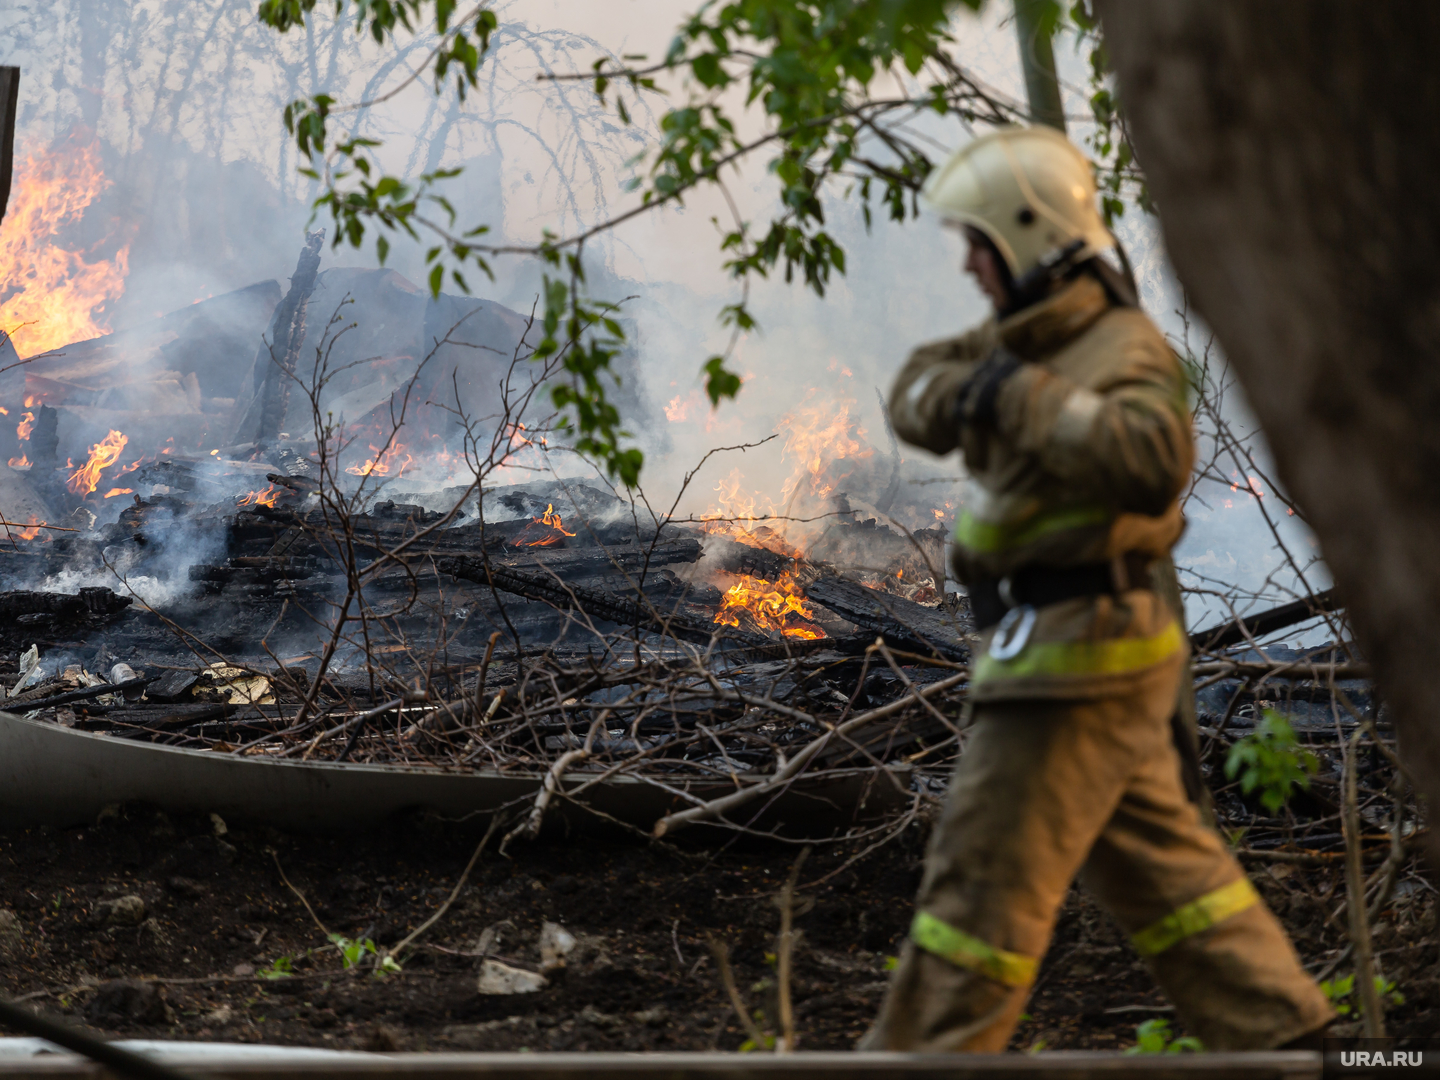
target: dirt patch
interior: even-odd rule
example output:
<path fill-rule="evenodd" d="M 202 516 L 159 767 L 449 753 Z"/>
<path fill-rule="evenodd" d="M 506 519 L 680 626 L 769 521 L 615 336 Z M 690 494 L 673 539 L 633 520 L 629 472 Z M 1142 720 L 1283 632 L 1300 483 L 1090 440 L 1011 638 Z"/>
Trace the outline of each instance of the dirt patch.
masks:
<path fill-rule="evenodd" d="M 507 860 L 487 852 L 454 905 L 395 975 L 343 969 L 343 959 L 278 875 L 275 858 L 332 933 L 391 946 L 441 906 L 478 841 L 474 833 L 416 818 L 362 836 L 297 836 L 131 807 L 88 828 L 0 832 L 0 913 L 4 992 L 109 1036 L 265 1042 L 376 1050 L 732 1050 L 745 1040 L 708 953 L 707 934 L 729 943 L 739 982 L 752 1007 L 776 1016 L 773 956 L 779 913 L 774 902 L 796 853 L 792 846 L 734 846 L 717 852 L 681 851 L 621 838 L 561 837 L 513 847 Z M 883 996 L 888 964 L 908 924 L 924 840 L 919 826 L 863 862 L 842 870 L 849 853 L 820 848 L 805 865 L 797 908 L 801 938 L 793 984 L 801 1049 L 846 1049 L 863 1034 Z M 1115 924 L 1077 889 L 1067 901 L 1034 998 L 1013 1047 L 1114 1049 L 1132 1044 L 1137 1023 L 1166 1013 L 1162 996 Z M 1402 940 L 1382 925 L 1376 947 L 1404 954 L 1403 995 L 1388 1020 L 1397 1034 L 1429 1034 L 1440 1025 L 1433 934 Z M 542 972 L 541 935 L 546 922 L 561 924 L 575 942 L 539 992 L 484 996 L 476 990 L 484 958 L 524 972 Z M 1301 902 L 1303 873 L 1259 884 L 1294 929 L 1303 954 L 1322 961 L 1336 934 L 1323 928 L 1323 906 Z"/>

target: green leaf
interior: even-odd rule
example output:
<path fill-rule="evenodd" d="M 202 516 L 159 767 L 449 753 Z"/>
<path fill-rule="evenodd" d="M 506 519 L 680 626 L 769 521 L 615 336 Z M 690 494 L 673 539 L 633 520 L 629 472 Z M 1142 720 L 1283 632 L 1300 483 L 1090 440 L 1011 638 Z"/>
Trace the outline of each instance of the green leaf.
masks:
<path fill-rule="evenodd" d="M 1275 813 L 1288 802 L 1295 789 L 1308 789 L 1311 775 L 1318 769 L 1319 761 L 1313 753 L 1300 747 L 1292 727 L 1284 716 L 1272 710 L 1265 710 L 1255 730 L 1232 745 L 1226 759 L 1225 770 L 1228 779 L 1240 778 L 1242 791 L 1247 794 L 1258 790 L 1261 804 Z"/>
<path fill-rule="evenodd" d="M 742 384 L 741 378 L 724 367 L 724 358 L 720 356 L 713 356 L 702 366 L 706 376 L 705 390 L 712 403 L 712 407 L 717 406 L 722 398 L 734 398 L 738 393 Z"/>

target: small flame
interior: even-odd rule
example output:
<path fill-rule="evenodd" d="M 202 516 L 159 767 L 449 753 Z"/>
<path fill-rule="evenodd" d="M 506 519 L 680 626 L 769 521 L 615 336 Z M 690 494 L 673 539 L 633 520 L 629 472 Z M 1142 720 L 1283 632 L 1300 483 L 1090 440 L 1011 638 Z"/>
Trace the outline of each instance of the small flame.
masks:
<path fill-rule="evenodd" d="M 687 395 L 677 395 L 663 408 L 668 422 L 677 423 L 686 421 L 695 407 L 700 404 L 700 396 L 698 391 L 693 391 Z"/>
<path fill-rule="evenodd" d="M 797 626 L 789 624 L 793 615 L 813 623 L 814 614 L 789 571 L 784 571 L 774 582 L 744 574 L 723 596 L 721 609 L 713 619 L 713 623 L 741 627 L 740 611 L 746 611 L 753 622 L 763 629 L 782 632 L 783 636 L 813 640 L 825 637 L 824 630 L 815 625 Z"/>
<path fill-rule="evenodd" d="M 32 514 L 29 519 L 28 523 L 31 527 L 25 529 L 18 533 L 19 537 L 24 540 L 33 540 L 41 531 L 46 522 L 40 521 Z"/>
<path fill-rule="evenodd" d="M 21 440 L 29 440 L 33 429 L 35 418 L 33 412 L 26 412 L 17 426 L 17 437 Z"/>
<path fill-rule="evenodd" d="M 572 537 L 577 534 L 563 529 L 561 516 L 554 512 L 553 504 L 547 504 L 547 509 L 541 517 L 536 518 L 516 537 L 515 546 L 549 546 L 558 542 L 564 537 Z M 537 526 L 543 526 L 551 531 L 533 539 L 526 539 Z"/>
<path fill-rule="evenodd" d="M 32 466 L 27 455 L 23 454 L 20 457 L 10 458 L 8 464 L 11 468 L 20 469 L 28 469 Z"/>
<path fill-rule="evenodd" d="M 397 441 L 393 443 L 382 453 L 380 449 L 370 443 L 370 450 L 375 457 L 367 460 L 361 465 L 352 465 L 345 470 L 348 474 L 362 476 L 388 476 L 395 464 L 395 459 L 405 451 L 405 445 Z M 395 476 L 400 477 L 413 461 L 413 456 L 406 453 L 404 461 L 400 463 Z"/>
<path fill-rule="evenodd" d="M 107 499 L 120 495 L 133 494 L 133 489 L 129 488 L 124 488 L 116 487 L 111 489 L 104 494 L 103 498 Z"/>
<path fill-rule="evenodd" d="M 105 439 L 91 447 L 89 460 L 71 475 L 66 486 L 73 493 L 84 496 L 93 493 L 98 485 L 101 471 L 117 462 L 128 440 L 120 431 L 111 429 Z"/>
<path fill-rule="evenodd" d="M 238 500 L 237 506 L 244 506 L 253 505 L 271 507 L 275 506 L 278 493 L 276 487 L 272 484 L 264 491 L 251 491 Z"/>

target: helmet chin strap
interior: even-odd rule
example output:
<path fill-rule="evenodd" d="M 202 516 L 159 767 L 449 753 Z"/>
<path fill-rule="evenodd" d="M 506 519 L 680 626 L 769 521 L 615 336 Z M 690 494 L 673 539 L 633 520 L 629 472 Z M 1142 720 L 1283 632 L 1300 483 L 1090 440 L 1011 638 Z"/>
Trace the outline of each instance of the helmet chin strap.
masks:
<path fill-rule="evenodd" d="M 1054 283 L 1064 278 L 1086 259 L 1080 258 L 1086 247 L 1086 240 L 1082 237 L 1048 253 L 1033 267 L 1011 283 L 1010 300 L 1002 314 L 1007 315 L 1020 311 L 1044 298 L 1049 292 Z"/>

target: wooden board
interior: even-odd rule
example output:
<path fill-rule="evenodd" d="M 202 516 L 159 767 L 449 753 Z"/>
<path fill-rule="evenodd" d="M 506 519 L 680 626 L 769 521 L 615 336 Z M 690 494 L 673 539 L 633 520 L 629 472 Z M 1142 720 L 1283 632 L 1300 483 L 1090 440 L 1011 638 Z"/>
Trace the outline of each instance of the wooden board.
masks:
<path fill-rule="evenodd" d="M 923 653 L 934 653 L 944 658 L 964 662 L 970 659 L 969 647 L 962 634 L 963 627 L 956 620 L 936 609 L 832 575 L 821 575 L 806 586 L 806 597 L 853 623 L 883 636 L 892 647 Z"/>

